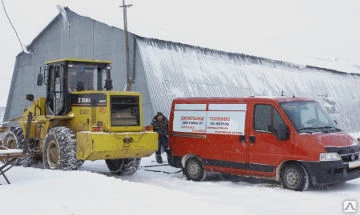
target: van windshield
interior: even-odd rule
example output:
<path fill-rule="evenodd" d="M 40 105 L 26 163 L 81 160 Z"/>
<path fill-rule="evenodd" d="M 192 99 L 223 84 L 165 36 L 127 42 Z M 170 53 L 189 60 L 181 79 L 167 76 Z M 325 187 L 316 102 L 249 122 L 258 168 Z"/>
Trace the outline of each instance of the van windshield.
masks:
<path fill-rule="evenodd" d="M 292 123 L 296 128 L 299 133 L 305 133 L 322 132 L 327 133 L 340 131 L 340 129 L 336 128 L 334 122 L 332 121 L 327 113 L 321 106 L 318 102 L 312 101 L 293 101 L 291 102 L 284 102 L 280 104 L 282 108 Z"/>

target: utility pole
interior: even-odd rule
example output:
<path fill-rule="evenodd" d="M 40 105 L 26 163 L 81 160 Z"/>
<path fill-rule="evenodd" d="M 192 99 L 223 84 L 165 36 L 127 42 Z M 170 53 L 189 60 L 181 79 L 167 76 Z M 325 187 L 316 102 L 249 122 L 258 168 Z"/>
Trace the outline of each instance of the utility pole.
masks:
<path fill-rule="evenodd" d="M 132 6 L 132 4 L 128 4 L 128 5 L 125 4 L 125 0 L 123 0 L 123 3 L 121 7 L 123 8 L 123 18 L 124 22 L 125 38 L 125 43 L 126 65 L 127 81 L 125 91 L 130 91 L 131 89 L 131 83 L 130 70 L 129 53 L 128 33 L 127 26 L 127 8 Z"/>

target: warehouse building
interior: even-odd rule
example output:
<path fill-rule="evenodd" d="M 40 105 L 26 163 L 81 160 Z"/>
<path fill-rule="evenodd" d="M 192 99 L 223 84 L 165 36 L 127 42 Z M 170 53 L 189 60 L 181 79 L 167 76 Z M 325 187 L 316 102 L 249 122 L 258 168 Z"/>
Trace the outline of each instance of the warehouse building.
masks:
<path fill-rule="evenodd" d="M 134 34 L 129 34 L 132 89 L 143 93 L 143 101 L 145 124 L 150 123 L 152 116 L 159 111 L 169 114 L 172 98 L 179 97 L 204 96 L 209 97 L 250 96 L 278 96 L 282 95 L 313 98 L 321 102 L 341 127 L 350 132 L 360 130 L 360 70 L 345 71 L 338 69 L 296 64 L 236 53 L 232 53 L 166 41 L 141 37 Z M 79 58 L 112 60 L 112 75 L 114 90 L 123 90 L 126 85 L 125 40 L 124 31 L 97 21 L 88 17 L 80 16 L 66 7 L 65 13 L 57 15 L 33 41 L 28 47 L 30 53 L 21 52 L 17 57 L 8 98 L 4 121 L 8 121 L 21 115 L 23 110 L 31 104 L 24 99 L 24 95 L 31 93 L 37 97 L 45 95 L 45 86 L 37 87 L 36 81 L 39 70 L 45 61 L 62 58 Z"/>

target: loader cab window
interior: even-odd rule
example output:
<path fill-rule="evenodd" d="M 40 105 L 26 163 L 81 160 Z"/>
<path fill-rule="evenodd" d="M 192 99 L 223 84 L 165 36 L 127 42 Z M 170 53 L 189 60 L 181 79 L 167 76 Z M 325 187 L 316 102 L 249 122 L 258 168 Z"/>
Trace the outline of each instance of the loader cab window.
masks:
<path fill-rule="evenodd" d="M 278 111 L 271 105 L 257 105 L 255 106 L 254 117 L 254 129 L 259 132 L 263 132 L 272 133 L 276 134 L 278 129 L 281 127 L 285 126 L 285 122 L 284 121 L 281 117 Z"/>
<path fill-rule="evenodd" d="M 86 90 L 105 90 L 104 85 L 104 81 L 102 81 L 106 79 L 106 67 L 104 66 L 92 65 L 83 65 L 79 64 L 75 65 L 73 64 L 69 64 L 68 69 L 68 92 L 74 92 Z"/>

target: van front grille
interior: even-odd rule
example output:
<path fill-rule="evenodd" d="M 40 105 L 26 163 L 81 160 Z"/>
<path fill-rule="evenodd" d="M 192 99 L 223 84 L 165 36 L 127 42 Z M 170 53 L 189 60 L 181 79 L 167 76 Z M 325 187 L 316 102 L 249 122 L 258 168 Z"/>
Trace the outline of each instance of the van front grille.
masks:
<path fill-rule="evenodd" d="M 352 153 L 354 154 L 341 155 L 342 160 L 345 162 L 350 162 L 354 161 L 359 160 L 359 153 Z"/>
<path fill-rule="evenodd" d="M 359 160 L 360 154 L 360 145 L 355 145 L 357 146 L 343 147 L 326 147 L 327 152 L 334 152 L 338 153 L 341 157 L 343 162 L 351 162 L 357 160 Z"/>

